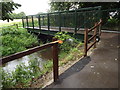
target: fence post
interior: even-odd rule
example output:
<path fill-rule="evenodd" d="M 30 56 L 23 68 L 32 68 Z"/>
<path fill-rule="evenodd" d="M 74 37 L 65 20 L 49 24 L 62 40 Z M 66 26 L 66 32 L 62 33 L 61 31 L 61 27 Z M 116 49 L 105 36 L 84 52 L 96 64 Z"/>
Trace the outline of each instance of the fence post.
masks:
<path fill-rule="evenodd" d="M 59 11 L 59 32 L 61 32 L 61 13 Z"/>
<path fill-rule="evenodd" d="M 18 29 L 18 24 L 16 24 L 16 28 Z"/>
<path fill-rule="evenodd" d="M 84 57 L 87 56 L 87 50 L 88 38 L 88 29 L 85 29 L 84 36 L 84 54 L 85 52 Z"/>
<path fill-rule="evenodd" d="M 32 17 L 32 24 L 34 30 L 34 24 L 33 15 Z"/>
<path fill-rule="evenodd" d="M 53 57 L 53 69 L 54 81 L 55 83 L 58 79 L 58 43 L 57 43 L 53 45 L 53 51 L 52 49 Z M 53 41 L 56 41 L 58 39 L 54 38 L 53 37 Z"/>
<path fill-rule="evenodd" d="M 22 16 L 22 23 L 24 29 L 24 18 Z"/>
<path fill-rule="evenodd" d="M 44 16 L 42 17 L 43 25 L 44 27 Z"/>
<path fill-rule="evenodd" d="M 75 10 L 75 24 L 74 22 L 75 26 L 75 32 L 74 32 L 76 35 L 77 31 L 77 10 Z"/>
<path fill-rule="evenodd" d="M 101 35 L 101 23 L 99 26 L 99 38 Z M 100 21 L 101 22 L 102 22 L 101 18 Z"/>
<path fill-rule="evenodd" d="M 38 18 L 39 28 L 41 31 L 41 19 L 39 14 Z"/>
<path fill-rule="evenodd" d="M 50 30 L 50 21 L 49 14 L 47 14 L 47 20 L 48 18 L 47 22 L 48 26 L 48 30 Z"/>
<path fill-rule="evenodd" d="M 26 17 L 27 29 L 29 27 L 28 22 L 28 16 L 26 16 Z"/>
<path fill-rule="evenodd" d="M 94 30 L 94 35 L 98 34 L 97 33 L 97 26 Z M 96 40 L 96 35 L 94 38 L 94 43 Z M 96 42 L 94 45 L 94 48 L 96 48 Z M 97 24 L 98 23 L 95 23 L 95 27 Z"/>

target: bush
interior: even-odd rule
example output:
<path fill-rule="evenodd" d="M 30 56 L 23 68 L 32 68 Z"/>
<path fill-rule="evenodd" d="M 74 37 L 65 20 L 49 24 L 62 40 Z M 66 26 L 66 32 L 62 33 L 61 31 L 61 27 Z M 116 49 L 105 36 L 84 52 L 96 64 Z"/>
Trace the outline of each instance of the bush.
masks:
<path fill-rule="evenodd" d="M 1 34 L 0 38 L 2 41 L 2 45 L 0 45 L 0 51 L 2 51 L 2 56 L 6 56 L 12 54 L 22 51 L 35 46 L 39 45 L 38 41 L 36 36 L 32 35 L 29 33 L 28 33 L 26 29 L 21 29 L 23 28 L 18 29 L 13 26 L 11 27 L 2 28 L 1 32 L 0 30 Z"/>

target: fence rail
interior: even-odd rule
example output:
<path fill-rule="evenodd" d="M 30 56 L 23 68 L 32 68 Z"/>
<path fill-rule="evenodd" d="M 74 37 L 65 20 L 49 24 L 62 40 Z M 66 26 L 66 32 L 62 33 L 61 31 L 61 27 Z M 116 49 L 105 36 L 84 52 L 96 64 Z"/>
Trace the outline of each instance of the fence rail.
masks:
<path fill-rule="evenodd" d="M 91 28 L 90 29 L 85 29 L 85 32 L 84 33 L 86 34 L 84 35 L 84 41 L 85 43 L 84 44 L 85 49 L 84 52 L 85 52 L 84 56 L 87 56 L 87 52 L 91 47 L 94 46 L 94 49 L 96 47 L 96 42 L 98 41 L 96 40 L 97 35 L 100 37 L 101 34 L 101 23 L 102 23 L 102 20 L 100 19 L 100 21 L 98 23 L 95 23 L 95 25 Z M 88 38 L 88 35 L 92 30 L 94 33 L 90 38 Z M 94 42 L 88 47 L 88 42 L 89 42 L 94 39 Z M 99 32 L 97 33 L 97 31 Z M 99 29 L 99 30 L 98 30 Z M 98 34 L 99 34 L 99 35 Z"/>
<path fill-rule="evenodd" d="M 39 46 L 29 49 L 25 51 L 20 52 L 12 55 L 1 58 L 0 59 L 0 65 L 4 64 L 10 61 L 13 61 L 14 60 L 22 57 L 33 53 L 47 48 L 52 47 L 53 61 L 53 68 L 54 82 L 56 82 L 58 78 L 58 46 L 59 40 L 55 39 L 53 39 L 53 42 L 45 44 L 41 46 Z"/>

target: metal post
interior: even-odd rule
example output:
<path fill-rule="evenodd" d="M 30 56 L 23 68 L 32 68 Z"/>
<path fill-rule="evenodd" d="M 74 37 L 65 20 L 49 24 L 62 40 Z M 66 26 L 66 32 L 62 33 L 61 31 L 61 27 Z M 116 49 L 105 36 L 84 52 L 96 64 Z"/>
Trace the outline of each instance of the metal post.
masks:
<path fill-rule="evenodd" d="M 31 16 L 32 18 L 32 24 L 34 30 L 34 21 L 33 16 Z"/>
<path fill-rule="evenodd" d="M 24 18 L 22 16 L 22 23 L 24 29 Z"/>
<path fill-rule="evenodd" d="M 75 35 L 77 32 L 77 10 L 75 10 Z"/>
<path fill-rule="evenodd" d="M 39 14 L 38 18 L 39 28 L 41 31 L 41 19 Z"/>
<path fill-rule="evenodd" d="M 44 25 L 44 16 L 42 17 L 43 19 L 43 27 Z"/>
<path fill-rule="evenodd" d="M 53 57 L 53 69 L 54 81 L 55 83 L 57 81 L 59 77 L 58 76 L 58 64 L 59 66 L 58 61 L 58 43 L 57 43 L 53 45 L 53 51 L 52 49 Z M 53 41 L 54 41 L 58 40 L 54 38 Z"/>
<path fill-rule="evenodd" d="M 27 29 L 29 27 L 28 20 L 28 16 L 26 16 L 26 17 Z"/>
<path fill-rule="evenodd" d="M 61 13 L 59 11 L 59 32 L 61 32 Z"/>
<path fill-rule="evenodd" d="M 85 51 L 84 57 L 87 56 L 87 50 L 88 38 L 88 29 L 85 29 L 84 36 L 84 53 Z"/>
<path fill-rule="evenodd" d="M 49 14 L 47 14 L 47 20 L 48 18 L 47 22 L 48 26 L 48 30 L 50 30 L 50 19 L 49 21 L 50 17 L 49 19 Z"/>

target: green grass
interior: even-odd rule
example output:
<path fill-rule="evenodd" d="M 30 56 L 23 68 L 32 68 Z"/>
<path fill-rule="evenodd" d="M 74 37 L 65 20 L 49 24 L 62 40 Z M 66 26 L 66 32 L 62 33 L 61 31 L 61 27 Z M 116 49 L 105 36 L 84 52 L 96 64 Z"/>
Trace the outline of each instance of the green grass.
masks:
<path fill-rule="evenodd" d="M 16 24 L 18 24 L 19 27 L 22 27 L 22 20 L 18 19 L 13 20 L 15 21 L 5 22 L 6 21 L 0 22 L 0 29 L 2 27 L 6 27 Z"/>

